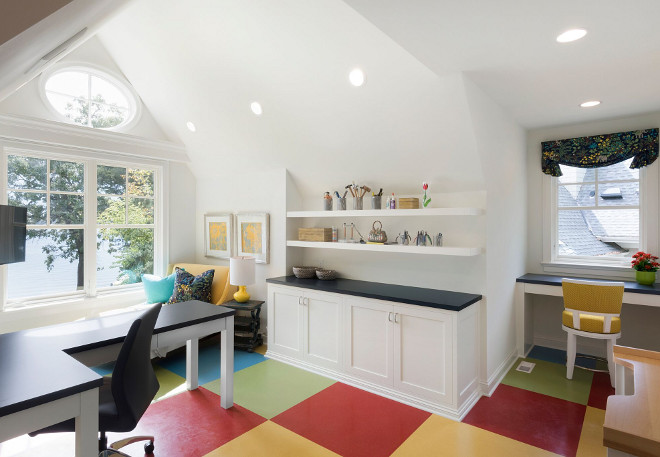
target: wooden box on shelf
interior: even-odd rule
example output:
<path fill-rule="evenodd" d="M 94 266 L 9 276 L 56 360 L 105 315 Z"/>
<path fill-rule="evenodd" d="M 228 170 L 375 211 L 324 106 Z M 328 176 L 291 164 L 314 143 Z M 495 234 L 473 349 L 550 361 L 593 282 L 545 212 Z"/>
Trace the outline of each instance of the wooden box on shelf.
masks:
<path fill-rule="evenodd" d="M 314 241 L 325 242 L 332 241 L 332 228 L 298 228 L 298 241 Z"/>
<path fill-rule="evenodd" d="M 419 198 L 399 198 L 399 208 L 402 209 L 419 209 Z"/>

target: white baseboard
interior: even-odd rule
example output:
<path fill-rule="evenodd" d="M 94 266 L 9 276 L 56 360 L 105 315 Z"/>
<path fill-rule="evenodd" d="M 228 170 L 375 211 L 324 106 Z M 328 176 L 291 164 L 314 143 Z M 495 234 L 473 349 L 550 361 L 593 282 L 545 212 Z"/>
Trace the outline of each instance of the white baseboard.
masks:
<path fill-rule="evenodd" d="M 504 377 L 517 360 L 518 356 L 517 350 L 515 347 L 509 355 L 500 365 L 488 379 L 486 382 L 481 381 L 481 393 L 486 396 L 491 396 Z"/>

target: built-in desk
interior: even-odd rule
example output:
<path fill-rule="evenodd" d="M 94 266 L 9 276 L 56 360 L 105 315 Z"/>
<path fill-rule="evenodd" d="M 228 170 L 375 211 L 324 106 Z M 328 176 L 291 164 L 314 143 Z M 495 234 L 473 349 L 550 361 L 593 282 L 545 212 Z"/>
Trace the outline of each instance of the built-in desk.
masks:
<path fill-rule="evenodd" d="M 76 418 L 76 457 L 90 457 L 98 454 L 98 389 L 102 384 L 102 377 L 80 362 L 94 363 L 111 360 L 121 345 L 131 324 L 142 312 L 139 311 L 27 330 L 0 335 L 0 442 L 72 418 Z M 197 389 L 198 338 L 221 331 L 221 407 L 226 408 L 233 406 L 233 344 L 234 310 L 197 301 L 191 301 L 163 306 L 158 318 L 152 339 L 152 350 L 185 342 L 187 349 L 187 388 Z"/>
<path fill-rule="evenodd" d="M 614 346 L 614 360 L 616 364 L 616 395 L 610 396 L 607 401 L 603 430 L 603 444 L 608 448 L 608 457 L 622 457 L 627 456 L 654 457 L 660 456 L 660 353 L 627 347 Z"/>
<path fill-rule="evenodd" d="M 529 294 L 552 296 L 562 296 L 562 278 L 568 278 L 590 280 L 590 278 L 582 278 L 571 276 L 564 276 L 533 274 L 526 274 L 516 279 L 515 295 L 517 348 L 519 356 L 525 356 L 533 345 L 533 324 L 531 319 L 530 304 L 528 298 Z M 660 285 L 649 286 L 641 285 L 635 282 L 625 280 L 623 302 L 628 304 L 660 307 Z"/>

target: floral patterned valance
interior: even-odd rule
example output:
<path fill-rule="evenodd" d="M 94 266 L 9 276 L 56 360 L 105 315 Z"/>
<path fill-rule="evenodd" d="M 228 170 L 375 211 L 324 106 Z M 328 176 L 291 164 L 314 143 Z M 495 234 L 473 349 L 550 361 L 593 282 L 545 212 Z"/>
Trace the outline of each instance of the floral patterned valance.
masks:
<path fill-rule="evenodd" d="M 562 175 L 559 164 L 582 168 L 594 168 L 612 165 L 634 157 L 629 168 L 639 168 L 652 164 L 658 157 L 658 128 L 576 138 L 542 142 L 542 171 L 546 174 L 557 177 Z"/>

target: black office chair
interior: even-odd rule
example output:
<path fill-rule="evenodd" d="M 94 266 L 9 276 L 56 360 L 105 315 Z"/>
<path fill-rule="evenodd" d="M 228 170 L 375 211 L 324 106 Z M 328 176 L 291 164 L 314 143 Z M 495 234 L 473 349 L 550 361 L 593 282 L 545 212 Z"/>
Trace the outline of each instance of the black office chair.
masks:
<path fill-rule="evenodd" d="M 158 304 L 149 309 L 133 322 L 119 353 L 111 378 L 104 378 L 99 397 L 99 450 L 102 455 L 127 455 L 114 451 L 137 441 L 148 440 L 144 447 L 146 454 L 154 453 L 154 436 L 137 436 L 118 441 L 108 448 L 106 432 L 128 432 L 134 429 L 155 396 L 160 387 L 151 363 L 150 357 L 152 334 L 162 305 Z M 43 433 L 75 431 L 75 421 L 71 419 L 31 433 L 30 437 Z"/>

